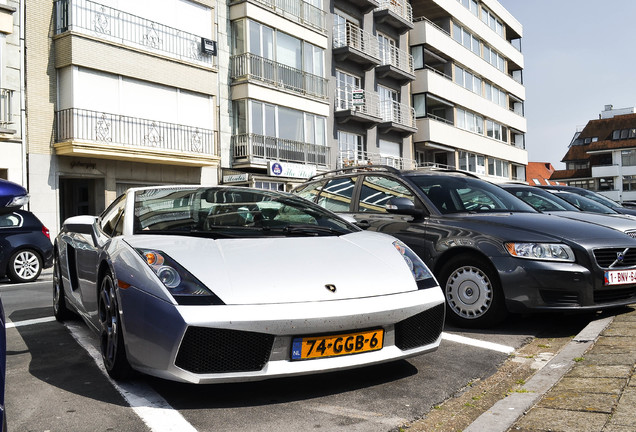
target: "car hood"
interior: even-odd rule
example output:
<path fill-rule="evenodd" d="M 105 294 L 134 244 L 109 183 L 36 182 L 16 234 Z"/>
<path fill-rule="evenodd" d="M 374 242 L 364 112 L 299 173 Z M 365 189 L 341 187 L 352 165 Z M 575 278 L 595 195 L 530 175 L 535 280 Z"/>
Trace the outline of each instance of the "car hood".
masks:
<path fill-rule="evenodd" d="M 622 231 L 623 232 L 636 231 L 636 220 L 633 219 L 624 215 L 608 215 L 596 213 L 573 211 L 560 211 L 556 212 L 545 212 L 546 214 L 550 214 L 574 220 L 578 220 L 596 224 Z"/>
<path fill-rule="evenodd" d="M 475 231 L 484 232 L 505 240 L 516 241 L 551 241 L 558 240 L 568 244 L 574 242 L 580 244 L 598 247 L 619 246 L 623 245 L 631 247 L 636 247 L 636 240 L 632 239 L 622 232 L 608 227 L 542 213 L 509 213 L 482 213 L 454 215 L 445 221 L 453 223 L 452 219 Z"/>
<path fill-rule="evenodd" d="M 394 238 L 383 234 L 368 232 L 357 232 L 341 236 L 307 237 L 275 237 L 232 239 L 211 239 L 180 236 L 142 235 L 126 237 L 126 242 L 133 247 L 161 250 L 175 260 L 215 293 L 226 304 L 258 304 L 324 301 L 385 295 L 417 290 L 411 271 L 393 245 Z M 335 286 L 334 292 L 327 285 Z"/>

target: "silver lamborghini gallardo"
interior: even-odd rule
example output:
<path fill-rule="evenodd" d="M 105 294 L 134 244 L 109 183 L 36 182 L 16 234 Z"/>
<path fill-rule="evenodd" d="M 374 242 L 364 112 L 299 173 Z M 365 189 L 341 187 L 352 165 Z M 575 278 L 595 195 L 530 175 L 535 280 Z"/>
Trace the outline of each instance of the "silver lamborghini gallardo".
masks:
<path fill-rule="evenodd" d="M 106 370 L 114 379 L 125 379 L 133 370 L 168 379 L 196 383 L 245 381 L 346 369 L 396 360 L 435 350 L 439 346 L 444 319 L 444 296 L 428 268 L 407 246 L 389 235 L 362 231 L 328 211 L 301 198 L 282 193 L 244 188 L 177 186 L 131 189 L 114 201 L 99 217 L 77 216 L 66 220 L 56 240 L 53 289 L 55 317 L 60 321 L 75 312 L 97 333 Z"/>

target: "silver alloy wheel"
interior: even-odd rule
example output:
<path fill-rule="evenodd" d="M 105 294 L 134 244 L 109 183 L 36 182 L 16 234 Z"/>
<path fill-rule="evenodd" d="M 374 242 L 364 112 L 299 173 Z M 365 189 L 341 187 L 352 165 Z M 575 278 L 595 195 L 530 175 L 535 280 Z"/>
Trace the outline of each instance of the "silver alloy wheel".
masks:
<path fill-rule="evenodd" d="M 120 331 L 118 310 L 115 288 L 111 277 L 108 276 L 103 279 L 100 289 L 98 311 L 99 309 L 99 318 L 101 326 L 101 333 L 100 337 L 101 351 L 106 368 L 109 370 L 113 368 L 117 359 L 118 339 L 120 335 Z"/>
<path fill-rule="evenodd" d="M 41 268 L 40 259 L 34 251 L 28 250 L 24 250 L 15 255 L 11 265 L 16 276 L 22 281 L 32 281 L 39 275 Z"/>
<path fill-rule="evenodd" d="M 54 315 L 57 316 L 60 312 L 60 300 L 62 295 L 62 290 L 59 278 L 59 264 L 56 259 L 56 262 L 54 263 L 53 272 L 53 303 Z"/>
<path fill-rule="evenodd" d="M 445 291 L 446 298 L 451 310 L 459 316 L 466 319 L 475 319 L 480 317 L 485 314 L 492 305 L 493 297 L 493 288 L 488 277 L 483 271 L 476 267 L 472 266 L 461 266 L 453 271 L 449 277 L 446 284 Z"/>

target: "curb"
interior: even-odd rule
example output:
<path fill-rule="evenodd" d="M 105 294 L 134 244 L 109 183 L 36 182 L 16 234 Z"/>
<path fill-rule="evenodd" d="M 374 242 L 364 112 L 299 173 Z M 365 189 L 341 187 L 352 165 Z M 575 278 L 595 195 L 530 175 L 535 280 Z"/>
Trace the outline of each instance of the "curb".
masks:
<path fill-rule="evenodd" d="M 517 420 L 535 404 L 573 367 L 575 358 L 579 357 L 593 345 L 602 331 L 606 329 L 614 320 L 613 316 L 591 322 L 577 335 L 553 358 L 540 370 L 529 379 L 523 387 L 528 392 L 522 393 L 514 393 L 496 403 L 492 408 L 485 412 L 466 428 L 463 432 L 506 432 L 514 425 Z"/>

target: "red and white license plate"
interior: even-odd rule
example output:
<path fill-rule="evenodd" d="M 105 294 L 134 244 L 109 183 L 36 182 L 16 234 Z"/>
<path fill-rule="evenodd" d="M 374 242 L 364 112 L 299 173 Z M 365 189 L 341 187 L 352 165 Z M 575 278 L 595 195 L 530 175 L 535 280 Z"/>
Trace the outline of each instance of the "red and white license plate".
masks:
<path fill-rule="evenodd" d="M 605 271 L 604 276 L 604 285 L 613 285 L 632 284 L 636 284 L 636 270 L 614 270 L 610 271 Z"/>

